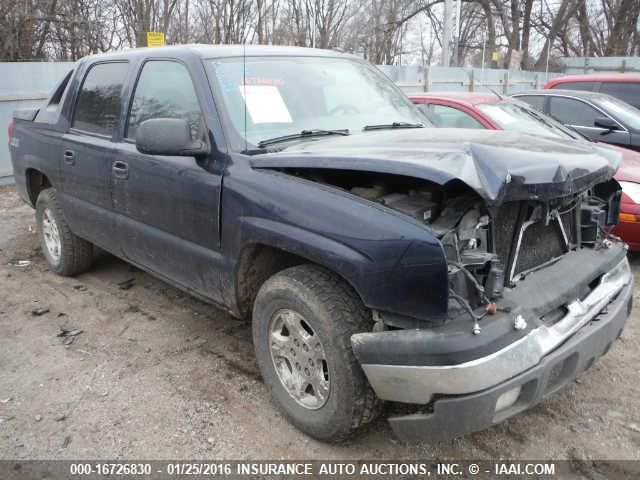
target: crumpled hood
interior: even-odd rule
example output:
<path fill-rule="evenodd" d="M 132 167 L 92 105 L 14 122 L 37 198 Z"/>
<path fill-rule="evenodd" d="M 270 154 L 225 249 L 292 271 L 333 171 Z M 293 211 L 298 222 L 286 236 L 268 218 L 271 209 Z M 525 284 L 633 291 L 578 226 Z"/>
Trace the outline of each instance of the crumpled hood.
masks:
<path fill-rule="evenodd" d="M 422 128 L 371 132 L 344 137 L 333 137 L 299 143 L 280 152 L 253 156 L 251 163 L 254 168 L 304 168 L 339 169 L 387 173 L 422 178 L 442 185 L 454 180 L 460 180 L 473 189 L 492 206 L 508 200 L 536 199 L 543 200 L 569 195 L 611 178 L 617 169 L 620 154 L 613 150 L 599 147 L 591 143 L 526 135 L 515 132 L 483 130 Z"/>

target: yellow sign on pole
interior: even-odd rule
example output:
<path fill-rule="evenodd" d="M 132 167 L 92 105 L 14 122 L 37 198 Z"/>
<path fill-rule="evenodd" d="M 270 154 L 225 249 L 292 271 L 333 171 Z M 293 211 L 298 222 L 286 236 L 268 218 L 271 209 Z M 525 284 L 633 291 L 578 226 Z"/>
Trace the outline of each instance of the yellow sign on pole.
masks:
<path fill-rule="evenodd" d="M 164 46 L 165 44 L 165 37 L 163 32 L 147 32 L 147 46 L 150 47 Z"/>
<path fill-rule="evenodd" d="M 492 53 L 492 61 L 496 61 L 496 63 L 499 59 L 499 52 L 495 51 L 493 52 Z"/>

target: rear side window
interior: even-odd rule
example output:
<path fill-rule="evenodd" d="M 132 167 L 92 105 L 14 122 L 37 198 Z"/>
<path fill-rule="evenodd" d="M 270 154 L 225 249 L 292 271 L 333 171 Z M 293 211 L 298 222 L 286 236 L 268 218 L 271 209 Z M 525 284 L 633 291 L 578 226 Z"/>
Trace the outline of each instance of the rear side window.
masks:
<path fill-rule="evenodd" d="M 35 122 L 54 123 L 62 101 L 67 91 L 68 84 L 74 70 L 70 70 L 56 86 L 49 97 L 44 108 L 40 108 L 34 120 Z"/>
<path fill-rule="evenodd" d="M 563 82 L 555 85 L 552 88 L 571 90 L 590 91 L 594 91 L 597 84 L 597 82 Z"/>
<path fill-rule="evenodd" d="M 594 127 L 595 118 L 604 116 L 601 112 L 587 104 L 579 100 L 561 97 L 551 97 L 550 102 L 550 115 L 565 124 L 576 126 Z"/>
<path fill-rule="evenodd" d="M 617 98 L 638 108 L 640 108 L 640 83 L 624 82 L 603 82 L 600 89 L 600 92 L 608 94 Z"/>
<path fill-rule="evenodd" d="M 532 107 L 537 110 L 544 113 L 544 108 L 545 96 L 539 95 L 517 95 L 516 98 L 527 103 Z"/>
<path fill-rule="evenodd" d="M 137 128 L 143 121 L 155 118 L 179 118 L 187 121 L 191 129 L 191 134 L 194 139 L 201 137 L 202 116 L 200 107 L 192 80 L 188 71 L 184 65 L 175 61 L 156 60 L 145 63 L 136 86 L 129 115 L 126 138 L 135 138 Z"/>
<path fill-rule="evenodd" d="M 86 75 L 79 94 L 72 127 L 87 132 L 111 136 L 121 112 L 121 93 L 128 66 L 126 62 L 96 64 L 92 66 Z"/>

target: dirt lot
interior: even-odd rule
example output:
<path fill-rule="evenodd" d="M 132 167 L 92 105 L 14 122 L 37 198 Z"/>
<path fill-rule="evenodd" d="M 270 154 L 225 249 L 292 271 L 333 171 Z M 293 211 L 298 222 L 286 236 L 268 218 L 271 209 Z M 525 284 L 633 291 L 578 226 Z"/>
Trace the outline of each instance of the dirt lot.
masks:
<path fill-rule="evenodd" d="M 395 440 L 384 419 L 380 419 L 347 444 L 329 445 L 312 440 L 291 427 L 267 398 L 252 351 L 250 326 L 206 305 L 106 254 L 99 258 L 91 272 L 72 279 L 50 274 L 40 253 L 34 229 L 32 210 L 21 202 L 11 187 L 2 187 L 0 197 L 0 458 L 25 459 L 67 458 L 126 459 L 206 458 L 213 459 L 498 459 L 640 459 L 640 325 L 636 308 L 631 323 L 607 356 L 558 395 L 523 414 L 490 430 L 447 442 L 407 444 Z M 83 330 L 69 346 L 57 335 L 60 327 Z M 133 278 L 130 289 L 121 289 L 117 284 Z M 632 258 L 636 275 L 640 273 L 640 259 Z M 38 316 L 31 311 L 46 307 L 50 311 Z M 21 259 L 31 262 L 21 267 Z"/>

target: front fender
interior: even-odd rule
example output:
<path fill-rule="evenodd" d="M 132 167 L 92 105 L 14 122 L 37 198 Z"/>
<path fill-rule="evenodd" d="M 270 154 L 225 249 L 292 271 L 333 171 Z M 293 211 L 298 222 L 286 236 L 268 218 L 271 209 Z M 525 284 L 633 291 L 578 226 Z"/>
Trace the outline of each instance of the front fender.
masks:
<path fill-rule="evenodd" d="M 255 244 L 265 245 L 294 254 L 335 272 L 347 281 L 357 292 L 367 307 L 395 315 L 427 320 L 445 317 L 447 305 L 447 269 L 442 246 L 435 236 L 423 226 L 400 214 L 378 206 L 342 191 L 286 175 L 248 169 L 237 175 L 226 177 L 223 192 L 222 222 L 236 227 L 223 229 L 223 249 L 238 259 L 245 246 Z"/>

